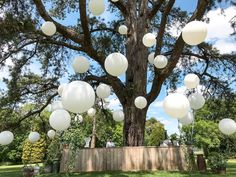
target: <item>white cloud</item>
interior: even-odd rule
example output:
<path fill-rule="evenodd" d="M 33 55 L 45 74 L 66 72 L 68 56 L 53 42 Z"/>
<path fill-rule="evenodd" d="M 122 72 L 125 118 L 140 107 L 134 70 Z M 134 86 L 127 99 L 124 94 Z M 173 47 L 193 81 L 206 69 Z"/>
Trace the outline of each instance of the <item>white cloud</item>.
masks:
<path fill-rule="evenodd" d="M 153 107 L 158 108 L 162 108 L 163 106 L 163 101 L 156 101 L 153 103 Z"/>
<path fill-rule="evenodd" d="M 229 53 L 234 52 L 236 51 L 236 44 L 233 38 L 229 35 L 233 33 L 233 28 L 231 27 L 230 20 L 235 16 L 236 12 L 236 7 L 232 6 L 225 9 L 223 15 L 220 8 L 213 10 L 209 11 L 206 16 L 210 19 L 209 24 L 207 24 L 208 28 L 208 35 L 206 41 L 209 42 L 213 42 L 213 46 L 219 50 L 221 54 Z"/>
<path fill-rule="evenodd" d="M 209 18 L 209 23 L 207 24 L 208 32 L 206 42 L 212 43 L 215 48 L 219 50 L 221 54 L 236 52 L 236 44 L 234 39 L 230 36 L 234 31 L 232 27 L 231 26 L 230 21 L 236 14 L 236 7 L 232 6 L 231 6 L 225 9 L 224 10 L 222 14 L 222 9 L 218 8 L 210 11 L 206 14 L 206 17 Z M 179 24 L 178 22 L 173 25 L 172 26 L 168 31 L 171 35 L 175 37 L 179 37 L 181 33 L 182 28 L 181 30 L 180 22 Z"/>

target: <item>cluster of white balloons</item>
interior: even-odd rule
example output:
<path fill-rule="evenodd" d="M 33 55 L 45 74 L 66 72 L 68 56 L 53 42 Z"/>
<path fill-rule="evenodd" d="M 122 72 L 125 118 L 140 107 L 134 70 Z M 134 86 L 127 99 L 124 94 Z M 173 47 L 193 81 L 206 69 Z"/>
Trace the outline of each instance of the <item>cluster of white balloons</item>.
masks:
<path fill-rule="evenodd" d="M 47 132 L 47 136 L 51 139 L 52 139 L 56 136 L 56 132 L 54 130 L 50 130 Z"/>
<path fill-rule="evenodd" d="M 40 134 L 37 132 L 30 132 L 29 136 L 28 137 L 29 142 L 34 143 L 35 143 L 40 140 Z"/>
<path fill-rule="evenodd" d="M 202 108 L 203 107 L 205 103 L 205 99 L 202 94 L 198 93 L 199 92 L 194 92 L 187 97 L 186 95 L 178 93 L 173 93 L 167 96 L 164 100 L 163 106 L 165 113 L 171 117 L 176 118 L 177 118 L 182 125 L 187 125 L 191 124 L 194 120 L 194 117 L 191 109 L 197 110 Z M 191 89 L 195 89 L 200 84 L 200 80 L 198 76 L 194 74 L 189 74 L 185 76 L 184 81 L 186 88 Z"/>
<path fill-rule="evenodd" d="M 87 58 L 83 56 L 77 56 L 76 58 L 75 56 L 74 62 L 73 60 L 72 66 L 75 72 L 78 73 L 84 73 L 88 71 L 90 67 L 90 64 Z"/>
<path fill-rule="evenodd" d="M 54 23 L 50 21 L 46 21 L 46 23 L 45 21 L 41 27 L 42 32 L 46 35 L 49 36 L 51 36 L 55 34 L 56 32 L 56 27 Z"/>
<path fill-rule="evenodd" d="M 88 5 L 89 9 L 90 12 L 95 16 L 101 15 L 105 10 L 105 1 L 103 0 L 90 0 Z M 110 0 L 113 2 L 117 2 L 120 0 Z"/>
<path fill-rule="evenodd" d="M 121 110 L 117 110 L 113 112 L 113 119 L 118 122 L 122 122 L 124 119 L 124 112 Z"/>
<path fill-rule="evenodd" d="M 155 58 L 155 53 L 153 52 L 148 55 L 148 59 L 149 63 L 153 65 L 158 69 L 162 69 L 166 67 L 168 63 L 168 60 L 166 56 L 162 55 L 157 55 Z"/>
<path fill-rule="evenodd" d="M 142 40 L 143 44 L 147 47 L 151 47 L 155 45 L 156 43 L 156 35 L 152 33 L 148 33 L 144 35 Z"/>
<path fill-rule="evenodd" d="M 236 122 L 234 120 L 227 118 L 223 119 L 219 122 L 219 129 L 223 134 L 227 135 L 231 135 L 235 133 L 236 133 Z"/>
<path fill-rule="evenodd" d="M 8 131 L 4 131 L 0 133 L 0 145 L 7 145 L 11 143 L 12 143 L 13 139 L 14 141 L 14 136 L 12 132 Z"/>
<path fill-rule="evenodd" d="M 117 77 L 125 73 L 128 67 L 128 61 L 127 59 L 123 54 L 119 53 L 113 53 L 109 55 L 108 56 L 105 60 L 105 61 L 104 65 L 107 72 L 111 75 Z"/>
<path fill-rule="evenodd" d="M 182 29 L 182 37 L 185 42 L 186 43 L 190 45 L 197 45 L 201 43 L 206 39 L 207 35 L 207 27 L 206 23 L 199 21 L 193 21 L 189 23 Z"/>

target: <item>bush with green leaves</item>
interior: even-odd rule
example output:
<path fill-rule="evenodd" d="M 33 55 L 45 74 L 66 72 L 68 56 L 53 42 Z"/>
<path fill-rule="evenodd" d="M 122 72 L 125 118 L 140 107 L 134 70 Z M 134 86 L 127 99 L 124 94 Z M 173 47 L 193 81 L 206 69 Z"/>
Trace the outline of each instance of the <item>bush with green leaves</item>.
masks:
<path fill-rule="evenodd" d="M 223 153 L 213 152 L 209 154 L 208 159 L 208 166 L 212 169 L 210 170 L 216 171 L 220 169 L 225 169 L 227 165 L 227 160 L 226 156 Z"/>

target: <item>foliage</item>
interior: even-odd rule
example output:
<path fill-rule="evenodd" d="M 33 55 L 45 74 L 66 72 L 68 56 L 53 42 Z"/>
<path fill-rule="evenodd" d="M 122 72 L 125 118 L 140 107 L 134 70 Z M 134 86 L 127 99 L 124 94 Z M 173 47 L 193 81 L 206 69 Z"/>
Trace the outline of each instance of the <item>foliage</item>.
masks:
<path fill-rule="evenodd" d="M 96 115 L 97 124 L 96 127 L 97 127 L 96 134 L 96 147 L 105 147 L 106 145 L 107 140 L 110 139 L 114 142 L 116 146 L 121 146 L 123 141 L 122 136 L 122 129 L 123 127 L 121 123 L 115 123 L 113 119 L 109 110 L 103 110 L 106 112 L 100 111 L 98 111 Z M 81 148 L 84 147 L 85 143 L 84 138 L 87 137 L 91 137 L 92 131 L 93 122 L 93 118 L 90 117 L 85 114 L 83 116 L 83 123 L 73 122 L 70 128 L 62 134 L 61 142 L 66 144 L 70 144 L 77 147 L 77 148 Z"/>
<path fill-rule="evenodd" d="M 227 164 L 227 159 L 224 154 L 222 154 L 217 152 L 213 152 L 209 154 L 208 160 L 208 164 L 210 168 L 214 171 L 218 170 L 216 169 L 221 169 L 226 168 Z"/>
<path fill-rule="evenodd" d="M 192 126 L 184 126 L 182 129 L 185 138 L 185 142 L 188 144 L 192 144 L 197 147 L 199 148 L 203 148 L 204 150 L 205 155 L 207 156 L 209 150 L 212 149 L 219 148 L 221 142 L 220 137 L 221 139 L 221 134 L 218 129 L 218 124 L 213 122 L 214 121 L 200 120 L 199 120 L 194 123 L 194 127 L 193 136 L 192 133 Z"/>
<path fill-rule="evenodd" d="M 164 125 L 158 121 L 154 118 L 151 118 L 146 121 L 145 136 L 145 144 L 148 146 L 159 146 L 166 137 L 165 136 L 165 132 Z"/>
<path fill-rule="evenodd" d="M 51 164 L 54 162 L 52 161 L 60 160 L 61 153 L 60 149 L 61 151 L 60 146 L 60 140 L 59 135 L 56 135 L 49 143 L 49 144 L 46 150 L 46 158 L 45 162 L 46 166 L 47 164 Z"/>
<path fill-rule="evenodd" d="M 45 154 L 46 149 L 45 148 L 46 144 L 45 137 L 42 136 L 39 141 L 35 142 L 37 143 L 32 143 L 27 140 L 25 140 L 23 148 L 22 161 L 24 164 L 35 163 L 39 163 L 43 161 Z"/>

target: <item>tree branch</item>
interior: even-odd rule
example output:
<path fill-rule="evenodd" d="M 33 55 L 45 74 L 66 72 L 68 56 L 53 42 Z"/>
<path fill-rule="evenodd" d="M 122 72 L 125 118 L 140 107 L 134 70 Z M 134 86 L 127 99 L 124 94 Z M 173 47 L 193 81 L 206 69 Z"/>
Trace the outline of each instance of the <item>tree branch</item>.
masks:
<path fill-rule="evenodd" d="M 56 25 L 57 29 L 58 32 L 61 33 L 64 37 L 68 38 L 77 43 L 82 44 L 84 40 L 82 36 L 80 36 L 77 32 L 72 29 L 67 28 L 67 27 L 62 25 L 51 18 L 49 14 L 47 12 L 44 5 L 43 4 L 41 0 L 33 0 L 40 15 L 45 21 L 51 21 Z"/>
<path fill-rule="evenodd" d="M 153 8 L 149 13 L 148 17 L 150 20 L 154 17 L 161 7 L 165 0 L 159 0 L 159 1 L 155 3 Z"/>
<path fill-rule="evenodd" d="M 168 64 L 166 68 L 162 70 L 160 74 L 155 73 L 151 90 L 148 95 L 147 98 L 149 104 L 151 104 L 156 98 L 159 94 L 161 89 L 161 87 L 166 78 L 170 75 L 178 62 L 184 48 L 185 44 L 185 43 L 182 38 L 182 36 L 179 36 L 174 46 L 173 51 Z M 197 8 L 195 10 L 189 21 L 198 20 L 200 20 L 203 16 L 207 8 L 208 3 L 209 5 L 209 0 L 198 0 Z"/>
<path fill-rule="evenodd" d="M 122 0 L 116 1 L 118 2 L 113 2 L 110 0 L 108 1 L 110 2 L 116 6 L 120 11 L 125 18 L 128 14 L 127 10 L 123 1 Z"/>

